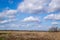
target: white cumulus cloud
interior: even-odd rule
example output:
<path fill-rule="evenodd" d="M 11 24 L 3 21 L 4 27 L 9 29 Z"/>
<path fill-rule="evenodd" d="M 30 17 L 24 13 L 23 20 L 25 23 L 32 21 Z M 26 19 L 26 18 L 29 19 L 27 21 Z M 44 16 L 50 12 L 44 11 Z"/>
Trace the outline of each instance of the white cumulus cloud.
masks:
<path fill-rule="evenodd" d="M 45 13 L 46 11 L 46 13 L 50 12 L 54 12 L 58 10 L 60 10 L 60 0 L 24 0 L 24 1 L 20 3 L 17 9 L 19 11 L 25 13 L 41 13 L 41 12 Z"/>
<path fill-rule="evenodd" d="M 37 17 L 30 16 L 25 18 L 22 20 L 25 22 L 40 22 L 40 19 Z"/>
<path fill-rule="evenodd" d="M 21 3 L 20 4 L 18 7 L 18 10 L 22 12 L 31 13 L 36 13 L 45 12 L 47 9 L 47 5 L 48 5 L 50 1 L 48 0 L 25 0 Z"/>

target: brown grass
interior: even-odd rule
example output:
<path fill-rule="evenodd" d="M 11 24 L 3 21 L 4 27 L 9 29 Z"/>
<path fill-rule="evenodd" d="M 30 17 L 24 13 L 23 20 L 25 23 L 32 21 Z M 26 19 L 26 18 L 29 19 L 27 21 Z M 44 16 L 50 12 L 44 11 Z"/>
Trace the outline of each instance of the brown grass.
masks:
<path fill-rule="evenodd" d="M 60 32 L 26 32 L 14 31 L 0 31 L 0 40 L 60 40 Z"/>

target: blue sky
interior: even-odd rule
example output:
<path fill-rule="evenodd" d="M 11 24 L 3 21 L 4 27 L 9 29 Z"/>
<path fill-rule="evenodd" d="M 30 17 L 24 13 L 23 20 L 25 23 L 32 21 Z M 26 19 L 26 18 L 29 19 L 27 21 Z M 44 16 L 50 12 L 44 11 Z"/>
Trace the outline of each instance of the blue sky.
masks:
<path fill-rule="evenodd" d="M 60 26 L 60 7 L 59 3 L 60 5 L 60 0 L 0 0 L 0 30 L 47 30 L 51 27 L 53 26 L 51 25 L 56 25 L 56 23 L 59 28 Z"/>

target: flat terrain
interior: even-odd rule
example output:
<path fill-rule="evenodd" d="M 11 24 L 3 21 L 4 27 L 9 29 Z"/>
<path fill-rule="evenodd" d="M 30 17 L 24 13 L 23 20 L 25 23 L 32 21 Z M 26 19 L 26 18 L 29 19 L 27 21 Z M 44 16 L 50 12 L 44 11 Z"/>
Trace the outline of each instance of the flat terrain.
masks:
<path fill-rule="evenodd" d="M 31 32 L 29 31 L 0 31 L 0 40 L 60 40 L 60 32 L 40 32 L 34 31 L 36 32 L 32 31 Z"/>

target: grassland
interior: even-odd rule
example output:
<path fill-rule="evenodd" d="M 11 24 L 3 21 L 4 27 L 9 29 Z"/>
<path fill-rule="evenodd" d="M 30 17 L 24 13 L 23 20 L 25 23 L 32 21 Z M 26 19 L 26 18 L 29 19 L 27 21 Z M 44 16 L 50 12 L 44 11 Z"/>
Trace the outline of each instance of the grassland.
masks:
<path fill-rule="evenodd" d="M 60 32 L 39 32 L 35 31 L 37 32 L 31 31 L 32 32 L 28 31 L 0 31 L 0 40 L 60 40 Z"/>

